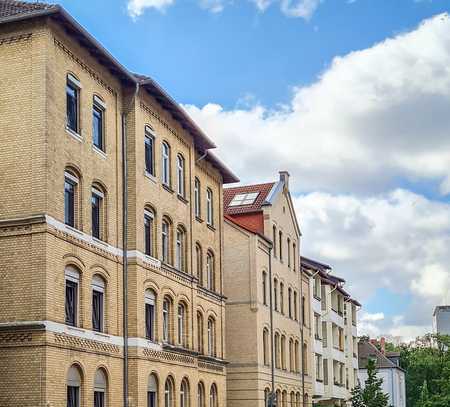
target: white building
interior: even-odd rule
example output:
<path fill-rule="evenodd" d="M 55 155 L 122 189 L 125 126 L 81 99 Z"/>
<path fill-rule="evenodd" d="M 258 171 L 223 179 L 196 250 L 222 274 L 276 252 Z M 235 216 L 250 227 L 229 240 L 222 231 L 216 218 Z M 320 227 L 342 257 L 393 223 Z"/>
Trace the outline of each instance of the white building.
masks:
<path fill-rule="evenodd" d="M 433 331 L 438 334 L 445 335 L 450 335 L 450 306 L 448 305 L 446 306 L 437 306 L 434 311 L 433 316 Z"/>
<path fill-rule="evenodd" d="M 367 364 L 370 359 L 375 359 L 378 372 L 377 376 L 383 379 L 383 383 L 382 386 L 383 392 L 389 394 L 389 405 L 393 407 L 406 407 L 405 377 L 405 373 L 403 369 L 401 369 L 398 363 L 398 355 L 394 353 L 390 354 L 388 353 L 384 354 L 378 350 L 376 346 L 367 341 L 360 341 L 358 346 L 359 358 L 359 366 L 358 377 L 363 389 L 368 376 L 367 371 Z"/>

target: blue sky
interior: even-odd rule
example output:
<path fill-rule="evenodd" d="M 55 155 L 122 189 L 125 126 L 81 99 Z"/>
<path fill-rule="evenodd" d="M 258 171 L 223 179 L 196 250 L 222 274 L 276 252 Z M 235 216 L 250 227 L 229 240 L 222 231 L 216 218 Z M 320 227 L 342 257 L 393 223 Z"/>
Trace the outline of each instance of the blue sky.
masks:
<path fill-rule="evenodd" d="M 244 182 L 261 182 L 273 179 L 279 170 L 288 169 L 292 177 L 291 186 L 303 234 L 302 254 L 332 264 L 335 273 L 347 279 L 349 290 L 365 305 L 361 315 L 362 331 L 371 335 L 390 334 L 411 338 L 430 329 L 432 312 L 435 305 L 450 301 L 450 203 L 450 68 L 450 21 L 446 15 L 450 2 L 437 0 L 91 0 L 88 8 L 85 1 L 62 0 L 62 5 L 124 65 L 133 71 L 152 76 L 180 103 L 219 146 L 218 153 Z"/>

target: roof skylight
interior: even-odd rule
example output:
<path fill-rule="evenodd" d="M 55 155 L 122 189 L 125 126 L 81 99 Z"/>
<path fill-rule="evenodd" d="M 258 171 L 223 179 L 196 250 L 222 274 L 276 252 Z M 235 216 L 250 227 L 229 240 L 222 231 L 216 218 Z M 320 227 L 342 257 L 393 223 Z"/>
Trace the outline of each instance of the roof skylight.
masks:
<path fill-rule="evenodd" d="M 236 194 L 231 202 L 230 202 L 229 206 L 239 206 L 250 205 L 254 203 L 259 194 L 259 192 L 251 192 L 253 193 Z"/>

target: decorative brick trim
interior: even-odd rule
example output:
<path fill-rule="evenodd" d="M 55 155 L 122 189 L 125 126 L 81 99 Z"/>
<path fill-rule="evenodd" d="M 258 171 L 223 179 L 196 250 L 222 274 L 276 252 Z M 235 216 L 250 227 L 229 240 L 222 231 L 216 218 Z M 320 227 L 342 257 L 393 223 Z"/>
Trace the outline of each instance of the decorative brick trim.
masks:
<path fill-rule="evenodd" d="M 31 39 L 32 35 L 32 33 L 26 33 L 28 34 L 23 34 L 9 37 L 1 38 L 0 39 L 0 46 L 3 45 L 7 45 L 18 42 L 22 41 L 26 41 Z"/>
<path fill-rule="evenodd" d="M 3 345 L 13 345 L 18 343 L 31 342 L 32 340 L 32 333 L 30 332 L 10 332 L 6 333 L 0 333 L 0 346 Z"/>
<path fill-rule="evenodd" d="M 85 349 L 90 349 L 96 351 L 104 352 L 109 353 L 120 353 L 120 347 L 112 344 L 103 343 L 98 341 L 91 340 L 69 335 L 55 333 L 55 339 L 56 343 L 72 347 L 80 348 Z"/>
<path fill-rule="evenodd" d="M 217 365 L 215 364 L 202 361 L 199 361 L 198 366 L 201 369 L 207 370 L 211 370 L 217 372 L 223 373 L 224 371 L 224 370 L 223 366 Z"/>
<path fill-rule="evenodd" d="M 164 361 L 162 360 L 176 362 L 187 365 L 195 366 L 196 359 L 190 356 L 178 354 L 173 352 L 158 351 L 151 349 L 144 349 L 143 352 L 144 356 L 151 360 Z"/>

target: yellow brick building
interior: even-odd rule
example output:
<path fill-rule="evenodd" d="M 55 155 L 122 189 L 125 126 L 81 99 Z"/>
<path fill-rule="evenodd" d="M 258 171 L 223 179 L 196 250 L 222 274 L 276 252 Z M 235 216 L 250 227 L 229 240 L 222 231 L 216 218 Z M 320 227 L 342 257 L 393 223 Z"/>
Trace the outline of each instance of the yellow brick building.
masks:
<path fill-rule="evenodd" d="M 103 48 L 60 6 L 0 0 L 0 407 L 123 406 L 125 393 L 130 406 L 149 407 L 226 406 L 225 327 L 225 299 L 223 291 L 223 184 L 238 180 L 210 151 L 216 146 L 151 78 L 131 74 Z"/>

